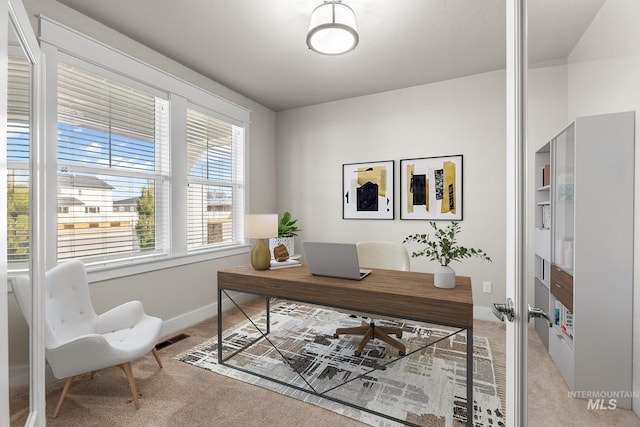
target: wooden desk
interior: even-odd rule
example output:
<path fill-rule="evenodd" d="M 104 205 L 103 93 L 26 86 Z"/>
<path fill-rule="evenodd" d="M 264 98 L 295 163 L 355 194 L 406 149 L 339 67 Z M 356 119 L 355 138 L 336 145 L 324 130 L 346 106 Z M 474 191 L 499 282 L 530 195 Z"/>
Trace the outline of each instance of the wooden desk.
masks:
<path fill-rule="evenodd" d="M 469 277 L 456 276 L 456 287 L 452 289 L 438 289 L 433 286 L 433 274 L 423 273 L 376 269 L 365 279 L 358 281 L 310 275 L 306 266 L 274 270 L 255 271 L 250 265 L 241 265 L 218 271 L 218 363 L 225 364 L 222 355 L 222 299 L 223 293 L 232 299 L 226 291 L 234 291 L 258 295 L 266 297 L 268 311 L 268 298 L 272 297 L 388 316 L 456 327 L 466 330 L 467 334 L 467 415 L 467 426 L 473 426 L 473 304 L 471 282 Z"/>

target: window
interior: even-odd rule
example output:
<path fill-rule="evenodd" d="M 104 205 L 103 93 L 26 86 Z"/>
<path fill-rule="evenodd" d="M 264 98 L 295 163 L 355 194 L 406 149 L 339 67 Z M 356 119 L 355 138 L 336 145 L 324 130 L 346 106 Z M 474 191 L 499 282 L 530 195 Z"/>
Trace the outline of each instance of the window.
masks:
<path fill-rule="evenodd" d="M 240 126 L 193 109 L 187 109 L 187 153 L 188 187 L 187 217 L 188 223 L 188 249 L 192 250 L 238 242 L 241 238 L 242 233 L 240 229 L 243 209 L 244 189 L 242 161 L 244 149 L 244 128 Z"/>
<path fill-rule="evenodd" d="M 26 58 L 9 55 L 8 60 L 7 135 L 7 217 L 7 253 L 9 265 L 15 267 L 28 262 L 30 250 L 29 243 L 29 196 L 30 118 L 30 65 Z"/>
<path fill-rule="evenodd" d="M 48 187 L 44 197 L 48 215 L 44 224 L 47 242 L 44 248 L 48 267 L 65 259 L 78 258 L 86 262 L 90 272 L 101 280 L 246 252 L 242 229 L 244 206 L 244 143 L 250 120 L 250 111 L 69 28 L 40 17 L 40 43 L 45 57 L 45 99 L 56 101 L 46 104 L 44 134 L 47 141 L 57 138 L 57 144 L 44 144 L 48 162 L 44 175 L 47 183 L 57 183 L 57 192 Z"/>
<path fill-rule="evenodd" d="M 167 215 L 169 182 L 168 101 L 148 91 L 92 73 L 64 62 L 58 62 L 58 144 L 57 149 L 58 171 L 58 200 L 57 259 L 80 258 L 86 261 L 128 258 L 139 255 L 168 253 L 169 248 Z M 133 213 L 114 208 L 128 203 L 134 205 Z"/>

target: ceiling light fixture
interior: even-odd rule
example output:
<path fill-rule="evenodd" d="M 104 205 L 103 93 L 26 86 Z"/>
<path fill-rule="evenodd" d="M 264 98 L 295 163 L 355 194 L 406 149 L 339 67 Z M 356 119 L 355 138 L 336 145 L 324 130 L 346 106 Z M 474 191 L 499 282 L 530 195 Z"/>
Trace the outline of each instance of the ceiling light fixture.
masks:
<path fill-rule="evenodd" d="M 346 53 L 354 49 L 358 44 L 359 40 L 354 11 L 340 0 L 325 0 L 323 4 L 315 8 L 311 16 L 309 29 L 306 40 L 309 48 L 315 52 L 327 55 L 338 55 Z"/>

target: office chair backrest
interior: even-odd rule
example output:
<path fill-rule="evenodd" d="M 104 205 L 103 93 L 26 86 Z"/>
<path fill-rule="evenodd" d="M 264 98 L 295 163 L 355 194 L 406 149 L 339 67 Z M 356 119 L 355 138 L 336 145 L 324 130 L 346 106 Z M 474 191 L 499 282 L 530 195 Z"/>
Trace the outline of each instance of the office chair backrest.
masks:
<path fill-rule="evenodd" d="M 410 271 L 410 258 L 407 250 L 402 244 L 393 242 L 373 241 L 364 241 L 356 243 L 359 263 L 360 267 L 377 268 L 393 270 L 397 270 Z"/>

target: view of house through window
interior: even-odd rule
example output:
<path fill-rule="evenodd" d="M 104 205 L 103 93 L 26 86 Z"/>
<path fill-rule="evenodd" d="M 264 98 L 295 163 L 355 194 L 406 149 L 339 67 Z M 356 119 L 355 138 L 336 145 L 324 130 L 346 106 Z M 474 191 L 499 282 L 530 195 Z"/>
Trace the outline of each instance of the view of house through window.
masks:
<path fill-rule="evenodd" d="M 166 211 L 168 207 L 168 101 L 150 94 L 63 63 L 58 64 L 58 148 L 57 245 L 58 259 L 81 258 L 86 260 L 122 258 L 147 253 L 162 253 L 168 251 Z"/>
<path fill-rule="evenodd" d="M 30 136 L 29 132 L 30 120 L 30 65 L 25 57 L 8 56 L 7 139 L 7 232 L 7 241 L 8 262 L 12 264 L 26 264 L 29 259 L 29 174 Z"/>
<path fill-rule="evenodd" d="M 177 246 L 177 254 L 214 248 L 221 248 L 243 243 L 242 220 L 244 209 L 244 152 L 245 122 L 200 106 L 191 105 L 185 110 L 170 111 L 170 94 L 120 74 L 63 55 L 55 66 L 57 73 L 56 87 L 57 183 L 47 182 L 47 193 L 55 189 L 56 211 L 46 213 L 57 217 L 55 229 L 46 229 L 48 239 L 55 239 L 57 261 L 76 258 L 95 265 L 147 256 L 171 255 Z M 24 269 L 30 258 L 29 252 L 30 90 L 29 63 L 23 58 L 10 56 L 8 83 L 7 193 L 8 257 L 11 269 Z M 186 156 L 171 159 L 169 125 L 172 115 L 186 115 L 186 142 L 177 143 L 186 150 Z M 187 186 L 182 194 L 173 195 L 178 200 L 186 200 L 186 206 L 171 206 L 170 199 L 172 162 L 178 162 L 180 171 L 186 166 Z M 186 227 L 186 242 L 171 242 L 171 215 L 187 220 L 172 223 L 176 227 Z"/>
<path fill-rule="evenodd" d="M 189 108 L 187 112 L 187 165 L 189 178 L 187 211 L 188 227 L 188 246 L 190 250 L 238 241 L 240 224 L 233 218 L 240 218 L 242 210 L 243 190 L 242 158 L 244 139 L 244 128 Z"/>

